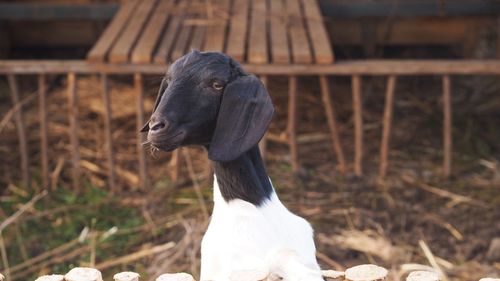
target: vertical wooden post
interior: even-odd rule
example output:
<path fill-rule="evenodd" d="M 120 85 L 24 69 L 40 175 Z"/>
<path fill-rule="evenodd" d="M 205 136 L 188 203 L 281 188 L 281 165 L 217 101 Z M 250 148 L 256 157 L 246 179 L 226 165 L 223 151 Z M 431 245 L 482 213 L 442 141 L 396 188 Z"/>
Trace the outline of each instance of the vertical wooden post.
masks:
<path fill-rule="evenodd" d="M 327 76 L 321 75 L 319 78 L 321 90 L 321 94 L 327 120 L 331 135 L 331 139 L 333 147 L 339 163 L 339 169 L 341 173 L 345 173 L 346 169 L 346 165 L 343 151 L 338 131 L 338 126 L 336 121 L 334 107 L 330 95 L 330 90 Z"/>
<path fill-rule="evenodd" d="M 78 192 L 82 191 L 81 190 L 80 185 L 80 163 L 79 140 L 78 133 L 79 129 L 78 112 L 78 97 L 76 91 L 76 76 L 74 72 L 70 72 L 67 76 L 68 104 L 69 116 L 70 132 L 70 137 L 72 160 L 72 171 L 73 189 Z"/>
<path fill-rule="evenodd" d="M 444 115 L 443 138 L 443 150 L 444 148 L 443 156 L 443 175 L 447 178 L 451 175 L 452 163 L 452 116 L 451 93 L 451 83 L 449 75 L 444 75 L 442 79 L 443 83 L 443 111 Z"/>
<path fill-rule="evenodd" d="M 171 158 L 169 164 L 169 166 L 171 170 L 171 178 L 173 182 L 178 183 L 180 179 L 181 175 L 182 155 L 182 151 L 180 151 L 184 148 L 178 148 L 171 153 Z"/>
<path fill-rule="evenodd" d="M 263 161 L 265 162 L 266 157 L 267 141 L 267 132 L 260 141 L 259 143 L 259 147 L 262 157 Z M 268 83 L 267 76 L 261 76 L 260 79 L 266 88 Z"/>
<path fill-rule="evenodd" d="M 498 16 L 497 19 L 497 44 L 496 55 L 497 59 L 500 59 L 500 16 Z"/>
<path fill-rule="evenodd" d="M 108 183 L 112 193 L 114 193 L 117 191 L 115 181 L 115 163 L 113 146 L 112 135 L 112 113 L 111 102 L 108 89 L 108 78 L 106 74 L 102 73 L 101 76 L 102 89 L 102 93 L 103 103 L 105 108 L 104 115 L 104 121 L 105 139 L 107 150 L 108 177 Z"/>
<path fill-rule="evenodd" d="M 142 145 L 145 141 L 145 137 L 140 131 L 144 123 L 144 95 L 142 81 L 142 74 L 138 73 L 134 73 L 134 85 L 137 99 L 136 102 L 136 106 L 137 116 L 136 120 L 137 122 L 136 126 L 137 132 L 137 148 L 139 160 L 140 189 L 146 189 L 148 185 L 146 162 L 146 158 L 144 149 Z"/>
<path fill-rule="evenodd" d="M 439 1 L 438 6 L 439 4 L 438 8 L 439 14 L 441 16 L 445 16 L 446 14 L 446 0 L 439 0 L 438 3 Z"/>
<path fill-rule="evenodd" d="M 212 177 L 213 173 L 213 167 L 212 162 L 209 158 L 208 160 L 208 154 L 207 157 L 207 161 L 205 165 L 204 172 L 206 178 L 209 179 Z"/>
<path fill-rule="evenodd" d="M 354 75 L 352 78 L 352 84 L 353 106 L 354 121 L 355 139 L 355 150 L 354 169 L 355 175 L 360 176 L 362 175 L 363 145 L 363 131 L 362 108 L 361 85 L 361 77 L 358 75 Z"/>
<path fill-rule="evenodd" d="M 377 47 L 377 40 L 376 36 L 377 26 L 377 22 L 373 20 L 369 19 L 365 20 L 360 21 L 361 35 L 362 45 L 365 58 L 368 58 L 373 57 L 376 55 Z"/>
<path fill-rule="evenodd" d="M 5 241 L 4 240 L 2 231 L 0 229 L 0 255 L 2 259 L 3 268 L 4 268 L 5 277 L 6 281 L 11 281 L 11 275 L 8 257 L 6 249 Z M 4 276 L 0 273 L 0 281 L 2 281 L 4 280 Z"/>
<path fill-rule="evenodd" d="M 386 92 L 384 113 L 383 120 L 383 128 L 380 153 L 380 158 L 379 177 L 382 178 L 386 176 L 388 164 L 388 154 L 390 138 L 392 121 L 393 109 L 394 95 L 396 83 L 396 78 L 394 75 L 390 75 L 387 80 Z"/>
<path fill-rule="evenodd" d="M 16 76 L 10 73 L 7 77 L 10 89 L 11 99 L 14 107 L 16 107 L 15 114 L 15 119 L 19 141 L 21 161 L 21 170 L 22 182 L 25 187 L 29 189 L 30 185 L 29 164 L 27 143 L 26 134 L 24 122 L 22 114 L 22 106 L 20 102 L 19 91 Z"/>
<path fill-rule="evenodd" d="M 296 130 L 297 122 L 297 76 L 289 76 L 289 91 L 288 114 L 288 119 L 287 128 L 289 139 L 289 144 L 290 148 L 292 169 L 295 173 L 299 172 L 300 166 L 299 167 L 298 156 L 297 134 Z"/>
<path fill-rule="evenodd" d="M 39 99 L 40 138 L 41 151 L 42 183 L 44 189 L 49 187 L 49 170 L 48 147 L 48 139 L 47 108 L 47 104 L 46 100 L 47 92 L 45 77 L 42 73 L 38 77 Z"/>

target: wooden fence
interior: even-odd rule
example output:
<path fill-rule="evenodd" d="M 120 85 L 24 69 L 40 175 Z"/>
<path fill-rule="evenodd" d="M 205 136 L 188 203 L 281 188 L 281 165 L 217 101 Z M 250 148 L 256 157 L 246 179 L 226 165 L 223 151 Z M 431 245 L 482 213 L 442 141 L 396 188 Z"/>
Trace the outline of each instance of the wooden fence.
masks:
<path fill-rule="evenodd" d="M 383 119 L 383 129 L 379 160 L 379 176 L 385 178 L 389 164 L 388 153 L 390 146 L 390 140 L 394 97 L 396 93 L 397 77 L 402 76 L 442 76 L 443 114 L 443 176 L 448 177 L 452 172 L 452 75 L 500 75 L 500 60 L 364 60 L 362 61 L 346 61 L 328 65 L 243 65 L 245 70 L 262 76 L 288 75 L 291 83 L 297 83 L 296 76 L 316 75 L 320 77 L 321 90 L 328 121 L 332 134 L 332 145 L 337 156 L 341 171 L 346 171 L 345 162 L 336 127 L 330 91 L 327 81 L 328 76 L 351 76 L 352 87 L 355 147 L 354 164 L 354 173 L 360 177 L 363 173 L 363 130 L 362 95 L 362 76 L 387 76 L 386 98 Z M 148 64 L 139 65 L 131 64 L 99 64 L 68 60 L 70 61 L 0 61 L 0 75 L 7 75 L 13 106 L 18 107 L 14 115 L 17 130 L 21 159 L 20 164 L 22 184 L 29 186 L 30 178 L 26 131 L 23 121 L 23 111 L 18 86 L 18 75 L 38 75 L 39 112 L 41 147 L 41 177 L 43 185 L 47 187 L 49 180 L 49 169 L 47 115 L 47 97 L 46 75 L 66 75 L 70 126 L 69 134 L 71 147 L 72 177 L 75 190 L 79 190 L 81 173 L 80 168 L 78 105 L 78 96 L 76 84 L 79 74 L 96 74 L 101 76 L 102 99 L 105 109 L 105 132 L 107 148 L 108 184 L 112 191 L 117 191 L 113 145 L 111 134 L 111 103 L 108 86 L 108 76 L 133 75 L 134 86 L 136 94 L 136 117 L 138 130 L 145 122 L 143 83 L 143 74 L 164 74 L 167 66 Z M 146 156 L 143 146 L 144 136 L 138 135 L 137 156 L 139 167 L 140 187 L 146 189 L 148 185 L 147 176 Z M 295 139 L 295 130 L 289 131 L 296 126 L 288 126 L 289 139 Z M 293 155 L 297 149 L 297 141 L 289 145 Z M 289 118 L 289 122 L 297 122 L 295 118 Z M 293 117 L 297 112 L 288 113 Z"/>

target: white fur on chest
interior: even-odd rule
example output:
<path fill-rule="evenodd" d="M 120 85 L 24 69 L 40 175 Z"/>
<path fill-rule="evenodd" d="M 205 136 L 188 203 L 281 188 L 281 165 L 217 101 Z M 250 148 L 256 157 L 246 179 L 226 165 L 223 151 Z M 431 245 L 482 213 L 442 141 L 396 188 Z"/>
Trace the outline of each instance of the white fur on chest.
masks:
<path fill-rule="evenodd" d="M 256 206 L 248 202 L 238 199 L 227 202 L 222 198 L 218 187 L 217 180 L 214 180 L 214 208 L 210 224 L 202 242 L 201 280 L 226 280 L 232 272 L 242 270 L 264 270 L 271 273 L 277 265 L 273 262 L 275 254 L 285 251 L 295 252 L 301 263 L 308 268 L 315 270 L 319 269 L 316 260 L 312 229 L 307 221 L 291 213 L 280 201 L 274 191 L 270 199 L 260 206 Z"/>

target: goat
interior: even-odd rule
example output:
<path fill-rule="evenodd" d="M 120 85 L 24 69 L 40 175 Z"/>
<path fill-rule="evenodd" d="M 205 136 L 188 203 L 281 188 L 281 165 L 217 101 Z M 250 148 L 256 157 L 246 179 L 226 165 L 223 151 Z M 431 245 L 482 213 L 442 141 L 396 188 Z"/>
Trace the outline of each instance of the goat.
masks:
<path fill-rule="evenodd" d="M 259 150 L 258 143 L 265 133 L 274 113 L 274 108 L 270 97 L 264 86 L 256 76 L 246 73 L 236 61 L 223 53 L 192 51 L 173 63 L 161 84 L 151 118 L 141 131 L 148 132 L 148 142 L 157 149 L 168 151 L 187 145 L 203 145 L 208 151 L 208 155 L 214 166 L 214 208 L 210 223 L 202 241 L 201 252 L 201 280 L 227 281 L 234 271 L 257 270 L 286 281 L 323 281 L 315 255 L 315 247 L 312 228 L 306 220 L 291 213 L 279 200 L 265 169 Z"/>

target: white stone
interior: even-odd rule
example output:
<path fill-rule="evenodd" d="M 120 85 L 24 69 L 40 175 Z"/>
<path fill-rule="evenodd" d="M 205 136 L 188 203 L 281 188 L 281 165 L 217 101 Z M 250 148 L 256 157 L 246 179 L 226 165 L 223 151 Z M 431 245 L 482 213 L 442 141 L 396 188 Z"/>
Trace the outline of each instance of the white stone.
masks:
<path fill-rule="evenodd" d="M 156 280 L 157 281 L 195 281 L 195 280 L 192 275 L 191 275 L 187 273 L 166 273 L 168 274 L 163 274 L 159 276 Z"/>
<path fill-rule="evenodd" d="M 138 281 L 140 276 L 138 273 L 132 272 L 121 272 L 114 275 L 113 278 L 116 281 Z"/>
<path fill-rule="evenodd" d="M 72 269 L 64 276 L 65 280 L 66 281 L 103 281 L 102 277 L 101 272 L 96 269 L 92 268 L 81 267 L 77 267 Z"/>
<path fill-rule="evenodd" d="M 413 271 L 415 272 L 411 272 L 406 279 L 406 281 L 440 281 L 439 276 L 436 272 L 426 271 Z"/>
<path fill-rule="evenodd" d="M 341 277 L 345 276 L 345 272 L 341 271 L 329 270 L 322 270 L 321 272 L 323 277 L 327 278 L 336 279 L 340 277 Z"/>
<path fill-rule="evenodd" d="M 64 281 L 64 276 L 62 275 L 54 274 L 52 275 L 46 275 L 38 277 L 35 281 Z M 1 277 L 0 280 L 2 280 Z"/>
<path fill-rule="evenodd" d="M 353 281 L 365 281 L 384 280 L 389 272 L 385 268 L 370 264 L 365 264 L 350 268 L 345 271 L 345 279 Z"/>

